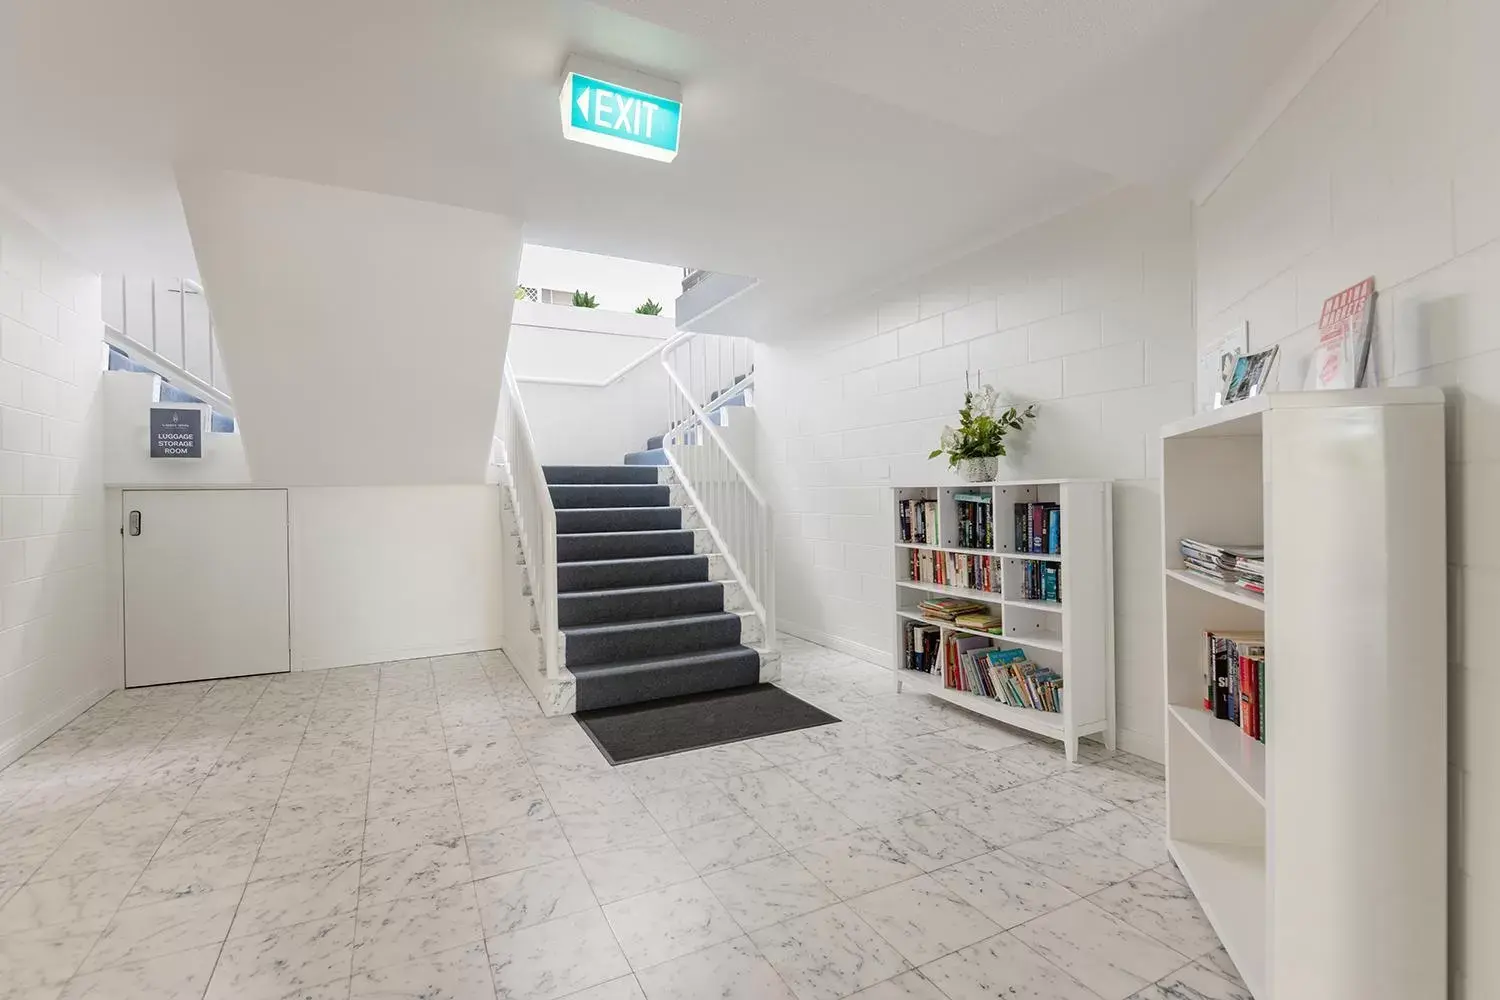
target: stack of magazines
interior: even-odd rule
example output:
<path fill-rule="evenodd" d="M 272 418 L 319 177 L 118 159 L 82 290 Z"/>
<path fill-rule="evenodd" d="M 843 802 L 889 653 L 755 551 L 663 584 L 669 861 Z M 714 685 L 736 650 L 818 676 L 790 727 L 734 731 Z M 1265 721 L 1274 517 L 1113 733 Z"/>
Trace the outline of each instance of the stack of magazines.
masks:
<path fill-rule="evenodd" d="M 1263 549 L 1257 546 L 1221 544 L 1185 538 L 1180 541 L 1180 551 L 1187 571 L 1222 584 L 1241 585 L 1242 574 L 1241 563 L 1249 568 L 1242 573 L 1260 587 L 1257 593 L 1263 593 Z"/>
<path fill-rule="evenodd" d="M 976 602 L 955 598 L 933 598 L 921 602 L 918 607 L 924 618 L 953 623 L 960 616 L 985 611 L 985 606 Z"/>
<path fill-rule="evenodd" d="M 1263 596 L 1265 592 L 1264 580 L 1265 566 L 1263 557 L 1237 556 L 1235 565 L 1236 575 L 1235 582 L 1237 586 Z"/>

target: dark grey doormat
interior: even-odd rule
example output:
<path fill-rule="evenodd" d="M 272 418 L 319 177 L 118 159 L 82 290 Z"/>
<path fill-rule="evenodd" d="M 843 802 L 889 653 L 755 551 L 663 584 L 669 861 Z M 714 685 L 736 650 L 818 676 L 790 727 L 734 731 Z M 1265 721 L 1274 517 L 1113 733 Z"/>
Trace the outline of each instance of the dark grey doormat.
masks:
<path fill-rule="evenodd" d="M 770 684 L 757 685 L 575 714 L 578 721 L 612 765 L 839 722 L 837 718 Z"/>

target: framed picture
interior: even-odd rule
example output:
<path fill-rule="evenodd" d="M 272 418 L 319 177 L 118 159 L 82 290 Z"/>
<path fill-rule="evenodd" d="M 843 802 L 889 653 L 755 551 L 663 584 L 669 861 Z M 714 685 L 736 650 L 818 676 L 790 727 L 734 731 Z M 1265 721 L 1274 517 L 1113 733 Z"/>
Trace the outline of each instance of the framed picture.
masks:
<path fill-rule="evenodd" d="M 1241 324 L 1217 340 L 1205 346 L 1199 353 L 1197 380 L 1197 406 L 1199 410 L 1216 408 L 1223 405 L 1227 386 L 1237 360 L 1248 353 L 1248 322 Z"/>
<path fill-rule="evenodd" d="M 1265 351 L 1252 355 L 1243 355 L 1236 360 L 1229 382 L 1225 390 L 1225 404 L 1254 397 L 1269 387 L 1279 353 L 1279 347 L 1273 346 Z"/>

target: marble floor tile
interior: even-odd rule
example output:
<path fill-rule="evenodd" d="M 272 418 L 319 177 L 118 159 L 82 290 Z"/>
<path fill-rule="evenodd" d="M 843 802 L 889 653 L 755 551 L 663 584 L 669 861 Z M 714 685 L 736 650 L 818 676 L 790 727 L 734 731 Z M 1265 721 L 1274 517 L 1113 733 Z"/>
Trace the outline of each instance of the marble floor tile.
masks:
<path fill-rule="evenodd" d="M 201 1000 L 220 953 L 220 945 L 216 943 L 139 962 L 113 966 L 96 972 L 78 975 L 70 980 L 59 996 L 59 1000 Z"/>
<path fill-rule="evenodd" d="M 354 911 L 359 893 L 360 865 L 354 861 L 337 866 L 311 870 L 277 878 L 249 883 L 245 888 L 230 931 L 230 937 L 268 932 L 279 927 L 329 919 L 339 914 Z"/>
<path fill-rule="evenodd" d="M 950 1000 L 918 970 L 906 973 L 851 995 L 850 1000 Z"/>
<path fill-rule="evenodd" d="M 570 995 L 566 1000 L 648 1000 L 635 975 L 627 975 L 583 990 Z"/>
<path fill-rule="evenodd" d="M 95 945 L 108 922 L 104 919 L 95 919 L 41 928 L 0 936 L 0 986 L 24 998 L 29 990 L 41 991 L 50 988 L 58 991 L 78 969 Z"/>
<path fill-rule="evenodd" d="M 1074 977 L 1105 1000 L 1122 1000 L 1181 966 L 1183 956 L 1112 916 L 1089 901 L 1083 900 L 1026 923 L 1009 932 L 1019 941 Z"/>
<path fill-rule="evenodd" d="M 345 983 L 350 973 L 355 916 L 351 913 L 334 919 L 281 928 L 267 933 L 232 939 L 225 943 L 204 1000 L 277 1000 L 332 983 Z"/>
<path fill-rule="evenodd" d="M 404 962 L 386 965 L 356 973 L 350 981 L 349 1000 L 494 1000 L 495 989 L 486 949 L 482 941 L 462 947 L 424 955 Z"/>
<path fill-rule="evenodd" d="M 472 881 L 469 855 L 463 843 L 427 844 L 381 856 L 364 859 L 361 865 L 359 896 L 361 906 L 409 896 L 429 894 L 439 889 Z"/>
<path fill-rule="evenodd" d="M 950 1000 L 990 1000 L 997 997 L 1013 997 L 1028 1000 L 1098 1000 L 1097 995 L 1059 968 L 1008 934 L 1001 934 L 958 951 L 923 967 L 922 972 Z"/>
<path fill-rule="evenodd" d="M 753 931 L 799 916 L 838 902 L 838 898 L 791 855 L 780 854 L 759 861 L 705 876 L 704 881 L 745 931 Z"/>
<path fill-rule="evenodd" d="M 488 939 L 487 945 L 498 1000 L 555 1000 L 630 974 L 631 968 L 601 910 L 593 909 Z M 588 961 L 579 961 L 579 956 L 588 956 Z"/>
<path fill-rule="evenodd" d="M 743 931 L 725 907 L 703 881 L 695 879 L 604 905 L 603 910 L 617 941 L 633 969 L 641 970 L 742 935 Z"/>
<path fill-rule="evenodd" d="M 937 812 L 943 821 L 959 825 L 984 839 L 993 848 L 1036 838 L 1059 828 L 1060 824 L 1037 814 L 1031 810 L 1001 798 L 1008 793 L 999 791 Z"/>
<path fill-rule="evenodd" d="M 675 1000 L 685 998 L 951 1000 L 1008 995 L 1036 1000 L 1245 1000 L 1245 990 L 1163 850 L 1162 767 L 1087 743 L 1079 765 L 1069 765 L 1057 743 L 1026 738 L 915 693 L 895 694 L 887 670 L 790 638 L 783 647 L 783 686 L 844 720 L 828 726 L 612 767 L 571 717 L 547 719 L 500 652 L 114 694 L 0 775 L 0 1000 L 183 998 L 253 1000 L 465 1000 Z"/>
<path fill-rule="evenodd" d="M 668 832 L 739 817 L 744 815 L 726 790 L 709 783 L 699 783 L 642 797 L 642 804 L 663 829 Z"/>
<path fill-rule="evenodd" d="M 1011 856 L 1079 895 L 1089 895 L 1139 873 L 1142 868 L 1139 864 L 1069 829 L 1055 830 L 1037 839 L 1011 844 L 1005 850 Z"/>
<path fill-rule="evenodd" d="M 848 905 L 916 967 L 996 933 L 1001 929 L 963 899 L 929 876 L 922 876 L 850 900 Z"/>
<path fill-rule="evenodd" d="M 120 910 L 113 918 L 80 968 L 82 972 L 96 971 L 110 966 L 141 961 L 163 955 L 221 942 L 226 938 L 242 895 L 241 888 L 232 888 Z"/>
<path fill-rule="evenodd" d="M 811 873 L 842 898 L 848 899 L 922 874 L 924 870 L 907 852 L 871 830 L 862 830 L 852 834 L 819 842 L 793 852 L 793 856 Z"/>
<path fill-rule="evenodd" d="M 573 856 L 572 851 L 557 819 L 547 817 L 528 819 L 500 828 L 467 835 L 466 841 L 474 878 L 483 878 L 512 871 L 516 871 Z"/>
<path fill-rule="evenodd" d="M 1166 848 L 1165 829 L 1125 809 L 1114 809 L 1071 825 L 1068 829 L 1147 868 L 1156 868 L 1169 862 L 1170 858 Z"/>
<path fill-rule="evenodd" d="M 484 934 L 492 937 L 582 911 L 596 908 L 598 903 L 579 863 L 572 857 L 531 868 L 490 877 L 474 883 Z"/>
<path fill-rule="evenodd" d="M 0 935 L 43 927 L 111 916 L 130 891 L 141 871 L 135 864 L 120 868 L 104 869 L 48 880 L 34 880 L 17 889 L 0 908 Z"/>
<path fill-rule="evenodd" d="M 1076 901 L 1079 896 L 1000 850 L 955 864 L 931 873 L 936 881 L 972 905 L 1002 929 L 1007 929 Z"/>
<path fill-rule="evenodd" d="M 935 813 L 924 813 L 901 819 L 887 825 L 875 828 L 876 832 L 905 854 L 909 859 L 927 871 L 933 870 L 986 853 L 992 848 L 984 839 L 962 826 L 954 823 Z"/>
<path fill-rule="evenodd" d="M 602 905 L 644 892 L 695 879 L 697 873 L 676 847 L 663 834 L 659 840 L 637 846 L 604 851 L 582 856 L 578 860 L 596 896 Z"/>
<path fill-rule="evenodd" d="M 710 996 L 721 1000 L 795 1000 L 794 996 L 772 966 L 760 954 L 747 938 L 736 939 L 642 970 L 637 974 L 642 990 L 638 995 L 646 1000 L 701 1000 Z"/>
<path fill-rule="evenodd" d="M 1132 1000 L 1254 1000 L 1246 987 L 1222 977 L 1203 965 L 1193 964 L 1173 973 L 1133 995 Z"/>
<path fill-rule="evenodd" d="M 838 810 L 835 806 L 816 798 L 769 807 L 750 813 L 762 829 L 785 848 L 791 850 L 819 841 L 839 836 L 859 828 L 861 824 Z"/>
<path fill-rule="evenodd" d="M 910 965 L 898 953 L 844 903 L 755 932 L 750 938 L 799 1000 L 834 1000 L 907 971 Z"/>
<path fill-rule="evenodd" d="M 1147 934 L 1186 956 L 1196 959 L 1219 946 L 1219 940 L 1187 885 L 1149 870 L 1095 894 L 1092 901 L 1130 926 Z"/>
<path fill-rule="evenodd" d="M 277 877 L 315 868 L 329 867 L 360 859 L 365 824 L 363 820 L 323 820 L 319 819 L 300 826 L 281 827 L 274 823 L 269 828 L 256 856 L 250 874 L 251 879 L 258 880 Z"/>
<path fill-rule="evenodd" d="M 353 968 L 356 972 L 413 961 L 424 956 L 481 941 L 485 938 L 471 884 L 461 884 L 426 895 L 406 897 L 376 904 L 362 904 L 359 908 L 354 941 Z"/>
<path fill-rule="evenodd" d="M 558 816 L 559 821 L 574 852 L 579 855 L 614 848 L 620 848 L 658 838 L 663 832 L 660 826 L 638 799 L 633 797 L 629 800 L 610 804 L 586 813 L 572 813 Z"/>
<path fill-rule="evenodd" d="M 735 817 L 671 831 L 667 835 L 697 872 L 704 875 L 734 867 L 784 852 L 784 848 L 751 819 L 736 810 Z"/>
<path fill-rule="evenodd" d="M 370 818 L 365 824 L 362 851 L 363 856 L 371 857 L 428 844 L 457 844 L 463 840 L 463 832 L 457 806 L 451 802 L 435 808 L 407 811 Z"/>

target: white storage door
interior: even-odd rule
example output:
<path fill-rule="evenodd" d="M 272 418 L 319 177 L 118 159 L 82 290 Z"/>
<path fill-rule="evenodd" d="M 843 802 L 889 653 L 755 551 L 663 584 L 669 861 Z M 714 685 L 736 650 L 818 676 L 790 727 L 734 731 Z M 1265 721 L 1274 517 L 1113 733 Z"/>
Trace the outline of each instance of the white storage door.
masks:
<path fill-rule="evenodd" d="M 290 671 L 286 490 L 235 490 L 127 491 L 123 493 L 123 570 L 125 653 L 126 687 Z"/>

